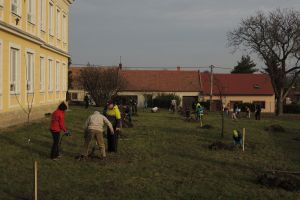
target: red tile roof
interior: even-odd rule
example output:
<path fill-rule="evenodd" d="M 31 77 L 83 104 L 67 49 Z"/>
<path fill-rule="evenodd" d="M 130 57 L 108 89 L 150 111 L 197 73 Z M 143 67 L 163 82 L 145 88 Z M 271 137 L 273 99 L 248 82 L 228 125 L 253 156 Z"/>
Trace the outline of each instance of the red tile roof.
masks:
<path fill-rule="evenodd" d="M 213 93 L 218 95 L 219 91 L 227 95 L 273 95 L 274 93 L 270 78 L 267 74 L 214 74 L 213 76 L 214 84 Z M 210 94 L 210 73 L 201 73 L 202 80 L 203 84 L 203 90 L 205 94 Z"/>
<path fill-rule="evenodd" d="M 201 90 L 200 84 L 197 72 L 193 71 L 178 71 L 156 70 L 122 70 L 121 73 L 127 81 L 126 91 L 145 91 L 168 92 L 196 92 Z"/>
<path fill-rule="evenodd" d="M 123 91 L 140 92 L 202 92 L 206 95 L 210 95 L 210 73 L 204 72 L 200 73 L 197 71 L 171 70 L 125 70 L 127 69 L 121 71 L 121 75 L 124 76 L 127 81 L 126 87 Z M 224 95 L 273 95 L 274 93 L 269 76 L 265 74 L 213 74 L 214 80 L 213 94 L 218 96 L 220 89 Z M 80 88 L 79 84 L 77 80 L 80 73 L 81 67 L 71 67 L 70 69 L 73 75 L 73 83 L 74 88 Z"/>

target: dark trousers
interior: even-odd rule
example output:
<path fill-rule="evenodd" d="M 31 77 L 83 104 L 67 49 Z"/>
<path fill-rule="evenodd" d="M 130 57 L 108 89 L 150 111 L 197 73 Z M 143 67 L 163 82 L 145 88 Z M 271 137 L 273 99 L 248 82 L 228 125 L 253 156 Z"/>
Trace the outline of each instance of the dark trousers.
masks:
<path fill-rule="evenodd" d="M 58 132 L 52 132 L 53 143 L 51 151 L 51 156 L 50 154 L 51 159 L 57 158 L 59 155 L 59 149 L 60 133 Z"/>
<path fill-rule="evenodd" d="M 255 114 L 255 118 L 256 120 L 260 120 L 261 118 L 261 112 L 257 111 Z"/>
<path fill-rule="evenodd" d="M 115 130 L 115 132 L 112 136 L 110 129 L 108 127 L 107 132 L 107 140 L 108 152 L 117 152 L 118 140 L 118 134 Z"/>

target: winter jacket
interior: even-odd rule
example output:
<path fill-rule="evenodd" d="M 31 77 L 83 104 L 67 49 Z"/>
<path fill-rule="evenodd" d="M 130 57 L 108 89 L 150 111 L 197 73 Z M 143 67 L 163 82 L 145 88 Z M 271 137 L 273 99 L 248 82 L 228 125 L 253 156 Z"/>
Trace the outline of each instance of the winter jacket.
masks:
<path fill-rule="evenodd" d="M 62 131 L 64 132 L 68 131 L 67 130 L 64 123 L 64 111 L 58 109 L 52 113 L 51 125 L 50 126 L 50 131 L 54 132 L 58 132 L 58 133 Z"/>
<path fill-rule="evenodd" d="M 111 132 L 114 132 L 113 129 L 112 125 L 108 119 L 97 111 L 95 111 L 94 114 L 90 115 L 86 121 L 85 126 L 85 130 L 95 130 L 103 132 L 104 130 L 103 128 L 105 124 L 106 125 L 110 128 Z"/>

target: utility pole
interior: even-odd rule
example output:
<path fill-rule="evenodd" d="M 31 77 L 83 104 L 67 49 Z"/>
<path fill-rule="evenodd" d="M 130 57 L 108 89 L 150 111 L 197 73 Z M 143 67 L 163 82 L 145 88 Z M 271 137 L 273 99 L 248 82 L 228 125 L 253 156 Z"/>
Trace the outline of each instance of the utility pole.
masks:
<path fill-rule="evenodd" d="M 212 64 L 210 67 L 210 113 L 212 110 L 212 104 L 213 90 L 213 71 L 214 67 Z"/>

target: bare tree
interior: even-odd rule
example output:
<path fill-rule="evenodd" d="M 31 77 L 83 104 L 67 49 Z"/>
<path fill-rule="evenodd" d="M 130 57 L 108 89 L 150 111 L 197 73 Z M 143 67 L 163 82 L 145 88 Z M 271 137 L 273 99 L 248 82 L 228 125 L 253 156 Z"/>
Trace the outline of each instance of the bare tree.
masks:
<path fill-rule="evenodd" d="M 267 14 L 262 12 L 257 12 L 255 15 L 242 20 L 239 27 L 228 33 L 229 46 L 234 47 L 234 52 L 240 47 L 244 47 L 252 53 L 256 54 L 262 59 L 266 66 L 266 71 L 269 75 L 274 89 L 276 101 L 276 115 L 282 114 L 283 110 L 283 103 L 285 99 L 294 85 L 300 73 L 300 14 L 298 11 L 286 9 L 278 9 Z M 293 79 L 287 79 L 290 74 Z"/>
<path fill-rule="evenodd" d="M 224 95 L 226 87 L 223 85 L 221 83 L 215 76 L 214 78 L 214 87 L 217 89 L 219 100 L 221 104 L 220 112 L 221 116 L 221 138 L 224 138 L 225 123 L 224 110 L 223 101 L 224 103 Z"/>
<path fill-rule="evenodd" d="M 89 93 L 96 104 L 96 106 L 104 105 L 108 100 L 114 97 L 125 87 L 126 83 L 126 82 L 123 76 L 121 76 L 120 69 L 116 67 L 117 68 L 102 68 L 94 66 L 89 65 L 81 71 L 80 78 L 81 83 L 82 83 L 84 89 Z"/>
<path fill-rule="evenodd" d="M 33 107 L 33 105 L 35 94 L 33 91 L 30 99 L 29 91 L 27 89 L 26 94 L 26 103 L 24 106 L 18 97 L 17 93 L 15 91 L 14 95 L 16 99 L 18 104 L 21 108 L 24 113 L 26 114 L 27 118 L 27 122 L 29 125 L 30 121 L 30 117 L 32 113 Z M 28 83 L 27 84 L 28 86 Z"/>

